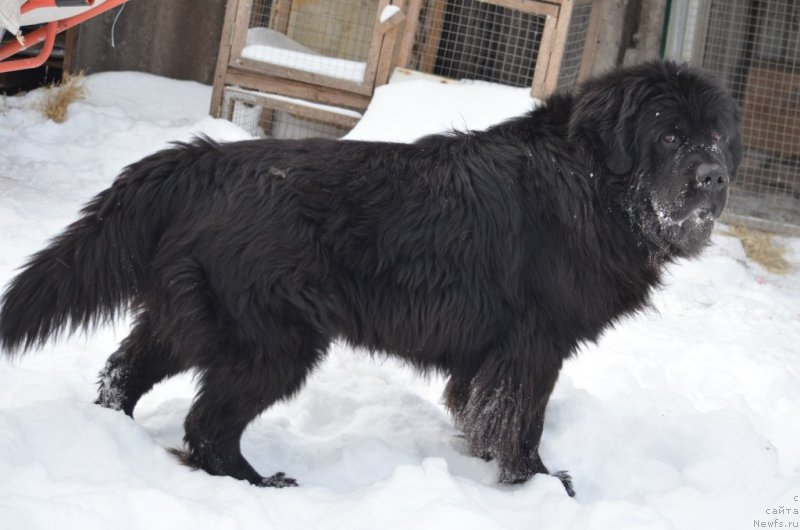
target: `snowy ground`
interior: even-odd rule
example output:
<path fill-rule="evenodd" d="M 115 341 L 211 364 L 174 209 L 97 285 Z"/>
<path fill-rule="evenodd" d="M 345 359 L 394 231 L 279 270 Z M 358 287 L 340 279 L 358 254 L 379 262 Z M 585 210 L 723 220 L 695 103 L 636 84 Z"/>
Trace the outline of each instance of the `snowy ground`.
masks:
<path fill-rule="evenodd" d="M 93 405 L 96 373 L 128 328 L 125 322 L 87 338 L 72 338 L 12 363 L 0 359 L 0 529 L 80 529 L 232 528 L 474 529 L 729 529 L 767 526 L 800 527 L 800 271 L 785 277 L 772 276 L 745 258 L 739 241 L 718 233 L 703 260 L 672 267 L 668 286 L 656 298 L 656 311 L 625 321 L 568 363 L 553 394 L 541 451 L 550 469 L 571 471 L 578 494 L 569 499 L 556 479 L 541 476 L 517 488 L 496 485 L 494 465 L 470 457 L 439 402 L 443 380 L 420 377 L 402 365 L 334 345 L 329 359 L 295 399 L 270 409 L 247 429 L 243 452 L 264 475 L 281 470 L 299 479 L 303 487 L 283 490 L 262 489 L 183 468 L 163 449 L 180 444 L 183 420 L 194 391 L 189 374 L 158 386 L 140 402 L 135 419 Z M 37 110 L 38 94 L 0 100 L 0 283 L 4 284 L 25 259 L 74 218 L 80 205 L 110 183 L 121 167 L 165 145 L 201 133 L 227 141 L 246 137 L 236 126 L 206 117 L 210 88 L 142 75 L 110 73 L 88 78 L 89 99 L 74 105 L 65 124 L 48 123 Z M 468 87 L 414 82 L 383 87 L 352 137 L 406 140 L 449 127 L 482 127 L 530 107 L 526 91 L 480 84 Z M 800 266 L 800 240 L 786 240 L 792 261 Z"/>

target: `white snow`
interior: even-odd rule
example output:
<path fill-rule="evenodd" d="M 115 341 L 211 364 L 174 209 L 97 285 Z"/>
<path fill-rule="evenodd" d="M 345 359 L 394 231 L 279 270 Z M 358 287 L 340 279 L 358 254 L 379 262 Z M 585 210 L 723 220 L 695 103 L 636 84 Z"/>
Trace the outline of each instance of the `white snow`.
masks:
<path fill-rule="evenodd" d="M 97 374 L 128 328 L 126 321 L 87 337 L 67 339 L 13 362 L 0 358 L 0 529 L 314 529 L 645 529 L 650 530 L 755 528 L 761 522 L 800 526 L 800 272 L 775 277 L 746 259 L 739 241 L 717 231 L 704 259 L 672 266 L 667 287 L 655 297 L 655 311 L 625 320 L 565 366 L 549 407 L 541 451 L 550 469 L 571 471 L 578 496 L 569 499 L 557 479 L 540 476 L 519 487 L 497 485 L 495 465 L 470 456 L 439 401 L 443 379 L 419 376 L 401 364 L 334 345 L 327 360 L 296 398 L 267 410 L 245 433 L 242 451 L 265 476 L 281 470 L 298 479 L 302 487 L 278 490 L 256 488 L 229 478 L 211 476 L 184 468 L 164 450 L 181 443 L 182 423 L 195 389 L 190 374 L 160 384 L 138 404 L 135 419 L 94 405 Z M 65 124 L 48 122 L 37 109 L 40 92 L 0 100 L 0 283 L 6 283 L 28 256 L 75 218 L 81 205 L 111 182 L 122 166 L 175 141 L 203 133 L 223 141 L 248 137 L 232 124 L 207 117 L 210 88 L 133 73 L 106 73 L 88 77 L 89 98 L 72 106 Z M 479 83 L 460 85 L 415 81 L 383 86 L 351 137 L 401 141 L 448 128 L 481 128 L 531 107 L 527 91 Z M 785 239 L 794 267 L 800 263 L 800 239 Z"/>
<path fill-rule="evenodd" d="M 448 130 L 482 130 L 503 119 L 516 116 L 532 109 L 536 102 L 530 98 L 530 89 L 510 87 L 481 81 L 464 81 L 456 83 L 407 76 L 398 82 L 377 89 L 370 106 L 364 117 L 348 135 L 348 139 L 410 142 L 422 136 Z"/>
<path fill-rule="evenodd" d="M 385 22 L 390 19 L 397 14 L 401 12 L 401 8 L 396 5 L 387 5 L 382 11 L 380 15 L 379 20 L 381 23 Z"/>
<path fill-rule="evenodd" d="M 249 59 L 315 74 L 338 78 L 359 83 L 364 81 L 367 63 L 339 58 L 325 56 L 279 32 L 268 28 L 256 27 L 248 30 L 247 40 L 242 52 L 242 57 Z"/>

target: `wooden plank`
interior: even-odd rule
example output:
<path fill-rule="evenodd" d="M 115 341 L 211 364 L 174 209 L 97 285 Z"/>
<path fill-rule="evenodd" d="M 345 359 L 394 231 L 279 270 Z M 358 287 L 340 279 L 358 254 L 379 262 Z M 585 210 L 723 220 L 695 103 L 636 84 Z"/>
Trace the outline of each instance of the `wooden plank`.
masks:
<path fill-rule="evenodd" d="M 302 116 L 316 121 L 351 128 L 359 122 L 360 117 L 353 116 L 332 111 L 313 106 L 313 102 L 307 102 L 294 98 L 290 101 L 286 99 L 275 97 L 269 94 L 248 92 L 227 88 L 226 100 L 234 101 L 238 100 L 250 104 L 259 106 L 276 111 L 280 111 Z M 233 104 L 231 104 L 231 118 Z"/>
<path fill-rule="evenodd" d="M 478 0 L 478 2 L 495 5 L 523 12 L 541 15 L 547 15 L 555 17 L 559 16 L 560 10 L 559 4 L 570 2 L 572 0 L 558 0 L 554 2 L 545 2 L 534 0 Z"/>
<path fill-rule="evenodd" d="M 215 117 L 220 117 L 222 110 L 222 102 L 224 85 L 230 59 L 231 49 L 231 43 L 234 23 L 237 17 L 239 4 L 239 0 L 228 0 L 223 26 L 213 84 L 210 110 L 210 114 Z"/>
<path fill-rule="evenodd" d="M 446 5 L 446 0 L 429 0 L 427 17 L 431 17 L 428 26 L 428 32 L 422 46 L 420 61 L 418 68 L 420 71 L 429 73 L 433 72 L 435 64 L 437 52 L 440 43 L 444 16 Z"/>
<path fill-rule="evenodd" d="M 590 21 L 586 36 L 581 63 L 578 73 L 577 82 L 580 82 L 589 77 L 593 67 L 601 16 L 601 8 L 600 3 L 596 0 L 592 0 L 592 4 L 590 17 Z"/>
<path fill-rule="evenodd" d="M 547 76 L 549 64 L 557 22 L 557 18 L 550 16 L 546 16 L 545 22 L 537 56 L 532 84 L 532 88 L 531 93 L 534 98 L 543 99 L 547 94 Z"/>
<path fill-rule="evenodd" d="M 383 40 L 384 35 L 380 29 L 380 17 L 384 8 L 390 5 L 390 0 L 379 0 L 378 8 L 373 26 L 373 32 L 370 43 L 366 64 L 364 80 L 364 84 L 369 87 L 369 93 L 371 94 L 374 87 Z"/>
<path fill-rule="evenodd" d="M 370 101 L 370 96 L 335 89 L 318 85 L 313 85 L 253 72 L 232 67 L 228 70 L 227 83 L 261 91 L 294 97 L 311 101 L 359 110 L 366 109 Z"/>
<path fill-rule="evenodd" d="M 404 28 L 402 30 L 402 36 L 399 47 L 398 55 L 396 61 L 397 66 L 405 68 L 409 66 L 417 33 L 422 4 L 422 0 L 410 0 L 406 15 L 406 20 Z"/>
<path fill-rule="evenodd" d="M 271 18 L 270 24 L 272 29 L 284 34 L 288 34 L 288 29 L 292 4 L 292 0 L 273 0 L 271 12 L 270 14 Z"/>
<path fill-rule="evenodd" d="M 387 84 L 392 70 L 395 65 L 395 50 L 397 45 L 399 33 L 399 27 L 396 27 L 385 35 L 375 80 L 375 86 L 379 86 Z"/>
<path fill-rule="evenodd" d="M 388 19 L 378 23 L 378 31 L 384 35 L 392 31 L 398 27 L 405 19 L 405 14 L 401 11 L 393 13 Z M 403 4 L 402 0 L 394 0 L 395 3 L 391 5 L 402 6 Z"/>
<path fill-rule="evenodd" d="M 241 58 L 241 54 L 246 42 L 253 6 L 253 0 L 237 0 L 239 7 L 236 14 L 236 18 L 233 24 L 233 30 L 231 40 L 231 55 L 233 59 Z"/>
<path fill-rule="evenodd" d="M 354 127 L 362 117 L 355 116 L 321 108 L 311 101 L 305 101 L 295 98 L 284 98 L 270 94 L 266 94 L 259 92 L 253 92 L 232 87 L 227 87 L 225 93 L 226 119 L 230 120 L 233 116 L 234 102 L 239 101 L 251 105 L 302 116 L 314 120 L 344 127 Z"/>
<path fill-rule="evenodd" d="M 299 81 L 304 83 L 318 85 L 359 94 L 369 95 L 372 91 L 372 84 L 361 83 L 305 71 L 300 69 L 291 68 L 260 61 L 239 58 L 234 60 L 231 66 L 257 73 Z"/>
<path fill-rule="evenodd" d="M 545 96 L 552 93 L 556 90 L 562 59 L 564 54 L 569 27 L 573 8 L 573 4 L 572 0 L 562 0 L 562 6 L 559 13 L 547 68 L 547 74 L 545 80 Z"/>
<path fill-rule="evenodd" d="M 348 128 L 352 128 L 358 123 L 359 118 L 340 114 L 333 112 L 328 112 L 323 109 L 309 107 L 299 104 L 268 98 L 269 103 L 266 106 L 276 111 L 283 111 L 292 114 L 296 114 L 316 121 Z"/>
<path fill-rule="evenodd" d="M 391 72 L 396 63 L 395 59 L 400 31 L 404 24 L 405 18 L 405 14 L 403 10 L 405 6 L 405 0 L 393 0 L 393 4 L 402 10 L 397 12 L 388 19 L 380 23 L 379 28 L 383 34 L 383 39 L 379 57 L 378 64 L 374 86 L 379 86 L 388 83 Z"/>

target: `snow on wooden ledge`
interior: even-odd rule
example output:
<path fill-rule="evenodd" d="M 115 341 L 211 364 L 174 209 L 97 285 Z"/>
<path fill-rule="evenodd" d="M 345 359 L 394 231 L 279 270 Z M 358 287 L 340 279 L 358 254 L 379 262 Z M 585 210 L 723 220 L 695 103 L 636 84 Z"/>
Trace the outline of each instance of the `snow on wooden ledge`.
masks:
<path fill-rule="evenodd" d="M 367 63 L 325 56 L 309 48 L 279 32 L 268 28 L 257 27 L 248 29 L 247 41 L 242 51 L 242 57 L 248 59 L 307 72 L 360 83 L 364 80 Z"/>
<path fill-rule="evenodd" d="M 401 11 L 400 7 L 395 5 L 387 5 L 382 11 L 379 19 L 381 23 L 385 22 L 395 15 L 397 13 Z"/>

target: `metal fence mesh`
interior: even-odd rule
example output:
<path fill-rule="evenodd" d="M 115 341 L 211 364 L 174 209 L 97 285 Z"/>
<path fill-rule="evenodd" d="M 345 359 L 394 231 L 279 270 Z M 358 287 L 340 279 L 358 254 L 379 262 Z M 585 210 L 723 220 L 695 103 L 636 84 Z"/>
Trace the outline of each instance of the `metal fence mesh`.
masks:
<path fill-rule="evenodd" d="M 707 11 L 699 14 L 697 42 L 704 44 L 694 55 L 704 67 L 719 74 L 728 85 L 742 106 L 743 114 L 742 130 L 745 154 L 738 179 L 732 192 L 729 210 L 734 218 L 740 217 L 764 228 L 795 231 L 800 225 L 800 4 L 794 0 L 711 0 Z"/>
<path fill-rule="evenodd" d="M 318 104 L 284 96 L 266 94 L 235 87 L 228 87 L 225 92 L 223 102 L 222 117 L 231 121 L 255 137 L 270 137 L 288 139 L 300 139 L 314 137 L 321 138 L 342 138 L 362 116 L 357 112 Z"/>
<path fill-rule="evenodd" d="M 254 3 L 245 47 L 242 53 L 244 58 L 265 62 L 284 67 L 356 82 L 363 82 L 378 6 L 377 0 L 296 0 L 292 2 L 274 0 L 259 0 Z"/>
<path fill-rule="evenodd" d="M 476 79 L 522 87 L 531 86 L 544 30 L 546 16 L 476 0 L 443 0 L 424 3 L 410 68 L 454 79 Z M 579 0 L 574 6 L 557 88 L 568 89 L 575 85 L 582 59 L 593 6 L 592 0 Z"/>
<path fill-rule="evenodd" d="M 377 0 L 335 0 L 297 1 L 291 2 L 291 8 L 288 12 L 288 25 L 285 30 L 278 27 L 286 22 L 279 14 L 282 9 L 287 9 L 289 2 L 274 2 L 270 0 L 255 0 L 249 27 L 265 27 L 281 31 L 294 40 L 313 49 L 322 55 L 358 61 L 366 60 L 378 4 Z M 273 2 L 275 6 L 275 15 L 273 18 Z"/>
<path fill-rule="evenodd" d="M 411 68 L 455 79 L 473 79 L 491 81 L 514 86 L 530 86 L 544 26 L 544 17 L 474 0 L 440 2 L 426 2 L 423 9 Z"/>
<path fill-rule="evenodd" d="M 349 132 L 349 128 L 307 118 L 295 113 L 274 110 L 261 105 L 242 101 L 236 101 L 233 106 L 232 113 L 230 120 L 253 136 L 262 138 L 269 137 L 286 139 L 321 138 L 340 138 Z"/>

